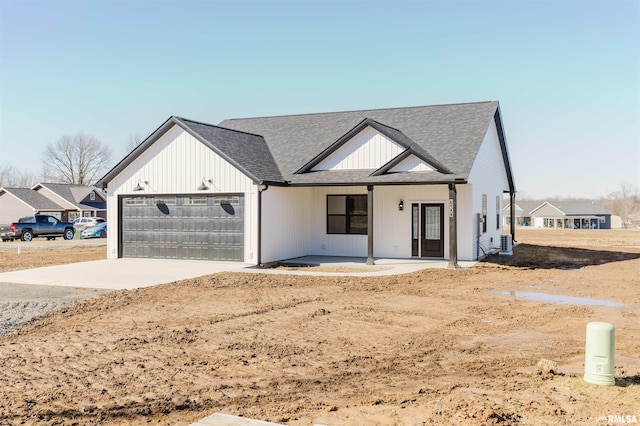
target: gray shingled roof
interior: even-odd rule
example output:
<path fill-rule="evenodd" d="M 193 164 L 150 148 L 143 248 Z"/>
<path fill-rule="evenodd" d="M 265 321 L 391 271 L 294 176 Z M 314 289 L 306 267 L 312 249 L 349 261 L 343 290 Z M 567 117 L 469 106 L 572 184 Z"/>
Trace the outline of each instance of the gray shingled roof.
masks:
<path fill-rule="evenodd" d="M 43 210 L 50 211 L 63 211 L 66 209 L 59 205 L 31 188 L 8 188 L 4 187 L 3 190 L 13 195 L 28 205 L 36 210 L 43 211 Z"/>
<path fill-rule="evenodd" d="M 525 216 L 529 216 L 532 211 L 541 206 L 544 202 L 542 201 L 517 201 L 515 204 L 516 206 L 521 208 L 522 210 L 522 215 Z M 504 210 L 509 210 L 509 204 L 506 204 Z"/>
<path fill-rule="evenodd" d="M 170 128 L 177 124 L 216 152 L 256 182 L 289 183 L 294 185 L 428 183 L 466 181 L 491 121 L 499 117 L 497 101 L 474 103 L 368 110 L 225 120 L 217 126 L 173 116 L 169 119 L 102 178 L 97 184 L 105 187 L 111 179 L 123 170 Z M 414 154 L 436 167 L 437 171 L 404 173 L 384 173 L 385 167 L 377 170 L 338 170 L 309 172 L 309 164 L 315 164 L 328 155 L 341 143 L 349 139 L 349 135 L 362 121 L 373 123 Z M 510 185 L 513 185 L 506 144 L 502 144 Z M 498 119 L 499 138 L 504 143 L 501 124 Z"/>
<path fill-rule="evenodd" d="M 70 184 L 52 183 L 39 183 L 33 187 L 41 186 L 47 188 L 66 200 L 80 210 L 93 209 L 106 209 L 106 202 L 98 203 L 94 202 L 88 203 L 82 203 L 80 202 L 96 188 L 91 186 Z"/>
<path fill-rule="evenodd" d="M 262 135 L 285 180 L 295 184 L 318 184 L 335 182 L 354 183 L 362 182 L 383 183 L 452 181 L 456 179 L 467 179 L 486 131 L 499 105 L 496 101 L 475 103 L 354 111 L 226 120 L 220 123 L 221 127 Z M 400 174 L 387 174 L 379 176 L 368 176 L 364 170 L 343 172 L 333 171 L 295 174 L 301 167 L 308 163 L 365 119 L 370 119 L 399 131 L 453 173 L 446 175 L 431 172 L 421 175 L 411 172 L 406 178 Z"/>
<path fill-rule="evenodd" d="M 183 118 L 175 117 L 185 126 L 208 142 L 219 150 L 227 160 L 235 164 L 249 176 L 258 181 L 275 182 L 282 182 L 283 178 L 262 136 L 194 121 Z"/>
<path fill-rule="evenodd" d="M 562 211 L 565 215 L 569 216 L 592 215 L 611 215 L 611 212 L 599 205 L 588 201 L 559 201 L 557 202 L 550 202 L 550 204 Z"/>

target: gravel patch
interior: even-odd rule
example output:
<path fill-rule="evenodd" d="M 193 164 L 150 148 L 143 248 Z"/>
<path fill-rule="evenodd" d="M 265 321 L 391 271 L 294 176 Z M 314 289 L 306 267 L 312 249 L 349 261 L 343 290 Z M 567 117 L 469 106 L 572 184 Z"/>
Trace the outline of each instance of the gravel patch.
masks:
<path fill-rule="evenodd" d="M 90 298 L 112 290 L 68 287 L 50 286 L 4 283 L 0 283 L 0 335 L 8 334 L 23 323 L 37 321 L 37 317 L 52 311 L 69 306 L 74 302 Z"/>

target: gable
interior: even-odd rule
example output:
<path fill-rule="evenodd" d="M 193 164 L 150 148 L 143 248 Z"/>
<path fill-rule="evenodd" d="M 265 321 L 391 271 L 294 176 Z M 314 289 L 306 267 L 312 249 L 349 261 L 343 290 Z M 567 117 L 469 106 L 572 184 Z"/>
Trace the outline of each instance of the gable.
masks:
<path fill-rule="evenodd" d="M 563 217 L 565 216 L 564 212 L 563 212 L 548 202 L 546 202 L 530 213 L 532 217 Z"/>
<path fill-rule="evenodd" d="M 121 173 L 127 173 L 127 168 L 137 161 L 150 150 L 156 150 L 155 145 L 170 132 L 178 128 L 229 164 L 256 183 L 285 183 L 270 151 L 262 136 L 238 130 L 225 128 L 172 116 L 166 121 L 121 161 L 109 171 L 95 185 L 104 188 Z"/>
<path fill-rule="evenodd" d="M 178 125 L 173 125 L 136 156 L 132 161 L 115 176 L 109 179 L 110 192 L 117 193 L 137 193 L 141 195 L 148 193 L 196 193 L 204 181 L 210 181 L 207 186 L 214 192 L 245 192 L 253 180 L 195 136 Z M 141 184 L 144 189 L 138 192 L 134 188 Z"/>
<path fill-rule="evenodd" d="M 106 200 L 104 196 L 98 191 L 94 189 L 81 200 L 79 202 L 83 204 L 94 203 L 102 203 L 106 202 Z M 93 195 L 93 199 L 91 199 L 92 197 L 92 193 Z"/>
<path fill-rule="evenodd" d="M 424 161 L 413 154 L 411 154 L 387 171 L 390 173 L 411 172 L 432 171 L 437 170 L 431 166 Z"/>
<path fill-rule="evenodd" d="M 312 169 L 312 171 L 333 170 L 372 169 L 378 169 L 403 152 L 405 148 L 370 126 L 367 126 L 330 154 Z"/>

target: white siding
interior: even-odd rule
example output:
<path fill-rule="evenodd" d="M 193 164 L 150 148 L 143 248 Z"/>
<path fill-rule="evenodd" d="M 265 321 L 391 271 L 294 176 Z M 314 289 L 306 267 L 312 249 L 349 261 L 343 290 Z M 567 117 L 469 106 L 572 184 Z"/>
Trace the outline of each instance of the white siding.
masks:
<path fill-rule="evenodd" d="M 378 169 L 404 151 L 403 147 L 380 133 L 368 126 L 331 154 L 324 160 L 312 169 L 315 170 L 365 169 Z"/>
<path fill-rule="evenodd" d="M 477 258 L 476 249 L 478 233 L 477 218 L 473 210 L 473 185 L 456 185 L 457 193 L 457 211 L 458 233 L 458 260 L 474 260 Z"/>
<path fill-rule="evenodd" d="M 427 171 L 431 171 L 436 170 L 430 166 L 422 160 L 414 155 L 410 155 L 405 159 L 388 171 L 392 173 L 399 172 L 404 172 Z"/>
<path fill-rule="evenodd" d="M 34 208 L 33 209 L 10 193 L 2 192 L 0 195 L 0 224 L 5 224 L 15 222 L 21 217 L 27 216 L 35 214 Z"/>
<path fill-rule="evenodd" d="M 280 260 L 308 255 L 310 232 L 311 195 L 312 190 L 308 188 L 285 188 L 272 186 L 262 193 L 262 264 Z"/>
<path fill-rule="evenodd" d="M 472 189 L 472 199 L 470 209 L 465 211 L 473 217 L 467 219 L 476 224 L 474 232 L 476 236 L 473 242 L 474 258 L 478 255 L 482 258 L 484 253 L 490 251 L 493 247 L 500 247 L 500 236 L 502 232 L 502 220 L 499 221 L 499 228 L 496 227 L 496 196 L 503 197 L 504 192 L 509 190 L 509 185 L 495 121 L 491 120 L 468 179 Z M 482 213 L 482 194 L 487 194 L 487 232 L 479 236 L 480 250 L 477 245 L 478 237 L 477 215 Z"/>
<path fill-rule="evenodd" d="M 178 126 L 173 126 L 152 145 L 129 165 L 126 169 L 109 182 L 107 202 L 107 223 L 117 224 L 118 216 L 118 195 L 173 194 L 245 193 L 245 262 L 255 263 L 257 243 L 256 235 L 257 214 L 255 210 L 257 205 L 257 189 L 252 180 L 216 153 Z M 118 238 L 118 226 L 108 226 L 108 258 L 117 258 Z M 203 179 L 207 180 L 208 191 L 197 190 Z M 144 187 L 144 191 L 132 191 L 140 181 Z"/>

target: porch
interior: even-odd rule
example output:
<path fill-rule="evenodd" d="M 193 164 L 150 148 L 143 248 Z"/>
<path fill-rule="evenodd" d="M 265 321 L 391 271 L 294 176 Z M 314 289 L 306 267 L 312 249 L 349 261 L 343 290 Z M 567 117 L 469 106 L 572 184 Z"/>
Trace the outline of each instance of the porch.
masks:
<path fill-rule="evenodd" d="M 421 259 L 375 258 L 375 265 L 366 265 L 367 257 L 333 256 L 323 256 L 313 255 L 289 259 L 278 262 L 277 271 L 289 271 L 297 273 L 319 273 L 323 275 L 338 275 L 371 276 L 394 275 L 411 273 L 426 269 L 445 269 L 449 267 L 449 261 L 444 259 Z M 458 261 L 459 266 L 465 269 L 474 266 L 478 261 Z"/>

